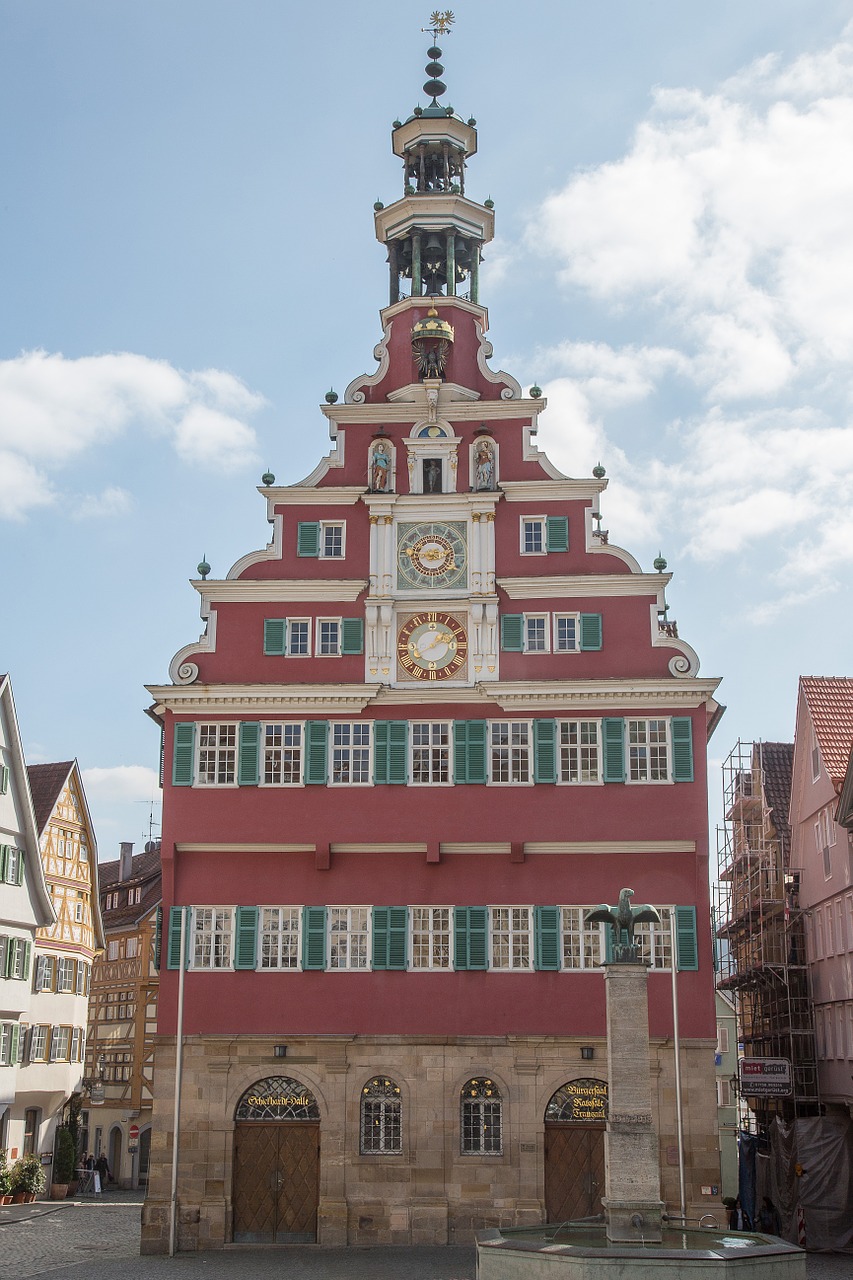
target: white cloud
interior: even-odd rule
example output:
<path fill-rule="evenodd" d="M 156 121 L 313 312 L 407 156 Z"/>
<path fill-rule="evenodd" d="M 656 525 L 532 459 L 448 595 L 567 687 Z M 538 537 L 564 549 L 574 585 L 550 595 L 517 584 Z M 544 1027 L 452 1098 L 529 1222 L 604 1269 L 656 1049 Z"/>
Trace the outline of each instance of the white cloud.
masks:
<path fill-rule="evenodd" d="M 141 801 L 149 801 L 158 794 L 159 782 L 156 772 L 148 767 L 136 765 L 108 767 L 90 767 L 82 770 L 82 777 L 85 791 L 89 800 L 100 805 Z"/>
<path fill-rule="evenodd" d="M 167 363 L 128 352 L 67 359 L 61 354 L 34 350 L 0 362 L 0 455 L 4 460 L 0 493 L 4 500 L 0 514 L 17 519 L 36 507 L 51 502 L 56 494 L 44 478 L 97 446 L 102 448 L 134 426 L 168 437 L 183 462 L 219 470 L 231 470 L 257 464 L 256 435 L 245 420 L 266 402 L 232 374 L 219 370 L 184 372 Z M 111 488 L 112 503 L 120 490 Z"/>
<path fill-rule="evenodd" d="M 78 520 L 109 518 L 122 515 L 131 509 L 134 504 L 134 500 L 131 494 L 126 490 L 116 486 L 109 486 L 99 494 L 89 494 L 82 497 L 73 512 L 74 518 Z"/>

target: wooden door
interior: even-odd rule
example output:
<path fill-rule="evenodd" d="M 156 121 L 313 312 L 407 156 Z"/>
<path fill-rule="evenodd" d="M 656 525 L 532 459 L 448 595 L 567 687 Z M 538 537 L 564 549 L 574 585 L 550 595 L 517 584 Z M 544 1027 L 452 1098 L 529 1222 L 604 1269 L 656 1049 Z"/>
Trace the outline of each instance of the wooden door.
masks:
<path fill-rule="evenodd" d="M 294 1121 L 283 1121 L 276 1123 L 237 1123 L 235 1130 L 234 1180 L 233 1205 L 234 1221 L 233 1238 L 235 1243 L 308 1243 L 316 1241 L 319 1188 L 319 1124 Z"/>
<path fill-rule="evenodd" d="M 602 1211 L 601 1197 L 604 1191 L 604 1125 L 588 1126 L 565 1123 L 545 1125 L 545 1188 L 546 1218 L 549 1223 L 565 1222 L 593 1216 Z"/>

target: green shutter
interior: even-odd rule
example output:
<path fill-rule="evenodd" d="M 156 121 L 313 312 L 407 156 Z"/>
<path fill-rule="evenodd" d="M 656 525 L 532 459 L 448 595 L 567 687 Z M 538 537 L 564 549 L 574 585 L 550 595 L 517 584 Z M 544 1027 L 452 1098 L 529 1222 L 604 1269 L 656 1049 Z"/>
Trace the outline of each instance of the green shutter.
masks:
<path fill-rule="evenodd" d="M 9 767 L 3 764 L 0 768 L 0 794 L 7 794 L 10 774 Z"/>
<path fill-rule="evenodd" d="M 374 783 L 379 784 L 387 783 L 402 784 L 407 783 L 408 739 L 408 722 L 376 720 L 373 729 L 374 751 Z"/>
<path fill-rule="evenodd" d="M 564 516 L 549 516 L 546 520 L 546 551 L 551 552 L 564 552 L 568 550 L 569 536 L 568 518 Z"/>
<path fill-rule="evenodd" d="M 487 948 L 487 907 L 472 906 L 470 907 L 455 907 L 454 912 L 454 962 L 456 970 L 484 970 L 488 969 Z"/>
<path fill-rule="evenodd" d="M 257 722 L 240 722 L 238 736 L 238 785 L 243 786 L 259 785 L 260 756 L 260 743 L 261 725 Z"/>
<path fill-rule="evenodd" d="M 484 720 L 454 721 L 454 782 L 459 783 L 485 783 L 487 779 L 487 744 L 488 722 Z"/>
<path fill-rule="evenodd" d="M 254 970 L 256 966 L 257 936 L 258 926 L 258 908 L 254 906 L 238 906 L 236 910 L 236 929 L 235 970 Z"/>
<path fill-rule="evenodd" d="M 297 532 L 297 557 L 319 557 L 320 526 L 319 522 L 299 522 Z"/>
<path fill-rule="evenodd" d="M 171 906 L 169 913 L 169 932 L 167 956 L 167 969 L 179 969 L 181 965 L 180 939 L 182 915 L 185 909 L 179 906 Z M 187 951 L 189 944 L 189 920 L 187 926 Z"/>
<path fill-rule="evenodd" d="M 362 618 L 344 618 L 341 622 L 341 653 L 345 655 L 350 654 L 362 654 L 364 649 L 364 622 Z"/>
<path fill-rule="evenodd" d="M 535 906 L 534 911 L 535 955 L 535 966 L 537 970 L 560 970 L 560 909 L 555 906 Z"/>
<path fill-rule="evenodd" d="M 408 909 L 404 907 L 373 907 L 373 927 L 372 968 L 377 969 L 405 970 L 407 961 L 407 943 Z"/>
<path fill-rule="evenodd" d="M 162 921 L 163 917 L 162 906 L 158 905 L 155 915 L 154 961 L 154 967 L 159 971 L 161 964 L 162 930 Z"/>
<path fill-rule="evenodd" d="M 27 981 L 30 979 L 30 970 L 32 951 L 32 943 L 28 940 L 25 944 L 24 953 L 24 958 L 22 978 Z"/>
<path fill-rule="evenodd" d="M 327 780 L 327 747 L 329 726 L 327 721 L 308 721 L 305 725 L 305 771 L 304 780 L 306 784 L 325 784 Z"/>
<path fill-rule="evenodd" d="M 161 790 L 163 789 L 165 776 L 165 728 L 161 723 L 160 732 L 159 761 L 158 768 L 158 784 Z"/>
<path fill-rule="evenodd" d="M 674 782 L 690 782 L 694 781 L 693 760 L 692 723 L 691 717 L 673 717 L 671 721 L 672 742 L 673 778 Z"/>
<path fill-rule="evenodd" d="M 6 875 L 8 860 L 8 856 L 9 846 L 5 844 L 0 844 L 0 883 L 5 883 Z"/>
<path fill-rule="evenodd" d="M 326 961 L 326 908 L 322 906 L 305 906 L 303 910 L 303 950 L 302 965 L 304 970 L 324 970 Z"/>
<path fill-rule="evenodd" d="M 556 720 L 542 720 L 533 721 L 534 765 L 534 783 L 556 783 L 557 779 L 556 746 Z"/>
<path fill-rule="evenodd" d="M 580 650 L 602 650 L 602 614 L 580 614 Z"/>
<path fill-rule="evenodd" d="M 286 654 L 287 628 L 287 620 L 283 618 L 264 619 L 264 637 L 263 650 L 264 654 L 280 656 Z"/>
<path fill-rule="evenodd" d="M 16 1065 L 18 1061 L 18 1054 L 20 1031 L 20 1025 L 14 1022 L 11 1027 L 10 1042 L 10 1048 L 9 1065 Z"/>
<path fill-rule="evenodd" d="M 603 718 L 602 724 L 604 764 L 603 781 L 608 782 L 621 782 L 625 781 L 624 734 L 624 720 L 620 718 Z"/>
<path fill-rule="evenodd" d="M 677 965 L 677 970 L 698 970 L 698 950 L 695 906 L 685 906 L 675 906 Z"/>
<path fill-rule="evenodd" d="M 17 885 L 22 885 L 24 881 L 24 871 L 26 856 L 25 850 L 21 847 L 18 851 L 16 881 Z"/>
<path fill-rule="evenodd" d="M 11 977 L 14 939 L 10 937 L 5 940 L 4 953 L 2 957 L 2 976 L 5 978 Z"/>
<path fill-rule="evenodd" d="M 504 651 L 519 652 L 523 651 L 523 614 L 501 614 L 501 647 Z"/>
<path fill-rule="evenodd" d="M 174 786 L 192 786 L 194 777 L 194 758 L 195 722 L 177 722 L 174 727 L 173 754 L 173 773 L 172 782 Z"/>

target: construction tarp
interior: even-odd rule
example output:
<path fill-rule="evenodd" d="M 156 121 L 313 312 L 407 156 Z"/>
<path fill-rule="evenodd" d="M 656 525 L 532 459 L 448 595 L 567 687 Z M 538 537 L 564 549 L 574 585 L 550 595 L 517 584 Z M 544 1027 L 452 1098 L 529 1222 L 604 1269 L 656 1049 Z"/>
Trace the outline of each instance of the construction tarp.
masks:
<path fill-rule="evenodd" d="M 853 1251 L 853 1121 L 846 1115 L 803 1118 L 787 1123 L 776 1118 L 770 1127 L 769 1188 L 756 1187 L 757 1196 L 769 1195 L 777 1208 L 782 1226 L 781 1236 L 792 1243 L 804 1245 L 808 1250 Z"/>

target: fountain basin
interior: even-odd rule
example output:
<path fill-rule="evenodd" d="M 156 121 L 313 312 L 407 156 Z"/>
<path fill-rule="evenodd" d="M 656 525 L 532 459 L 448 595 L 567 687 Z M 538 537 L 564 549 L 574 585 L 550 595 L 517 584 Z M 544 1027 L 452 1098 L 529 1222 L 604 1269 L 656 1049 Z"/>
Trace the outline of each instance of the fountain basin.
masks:
<path fill-rule="evenodd" d="M 546 1225 L 542 1227 L 483 1231 L 476 1236 L 478 1280 L 658 1280 L 662 1269 L 671 1268 L 674 1280 L 733 1277 L 737 1280 L 806 1280 L 805 1252 L 776 1237 L 750 1232 L 732 1232 L 718 1228 L 684 1229 L 665 1228 L 660 1243 L 611 1245 L 607 1240 L 604 1225 Z"/>

